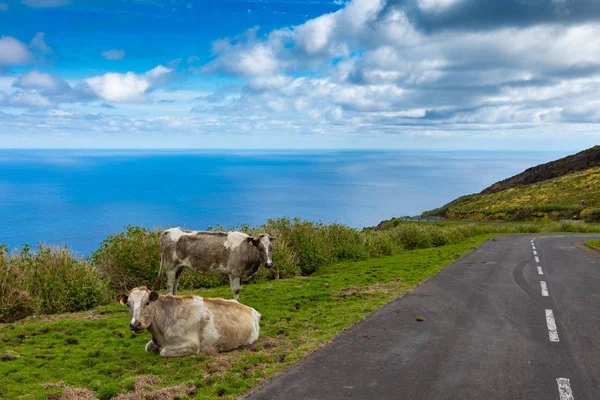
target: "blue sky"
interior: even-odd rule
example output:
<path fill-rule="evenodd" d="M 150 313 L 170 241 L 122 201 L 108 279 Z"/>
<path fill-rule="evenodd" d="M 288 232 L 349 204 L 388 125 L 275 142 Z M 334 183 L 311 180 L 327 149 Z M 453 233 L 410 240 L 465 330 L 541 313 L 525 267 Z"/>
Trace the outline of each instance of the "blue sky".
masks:
<path fill-rule="evenodd" d="M 579 150 L 599 143 L 600 109 L 600 2 L 588 0 L 175 0 L 0 0 L 0 147 L 255 148 L 374 148 Z"/>

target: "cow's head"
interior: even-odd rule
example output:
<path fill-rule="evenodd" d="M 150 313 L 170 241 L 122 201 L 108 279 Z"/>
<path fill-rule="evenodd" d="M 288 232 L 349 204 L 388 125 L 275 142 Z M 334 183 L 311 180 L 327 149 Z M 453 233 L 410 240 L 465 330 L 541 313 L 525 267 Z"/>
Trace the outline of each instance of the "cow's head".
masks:
<path fill-rule="evenodd" d="M 122 293 L 118 294 L 117 299 L 120 303 L 129 307 L 130 316 L 131 318 L 129 328 L 136 333 L 141 333 L 152 323 L 155 312 L 155 306 L 154 302 L 159 298 L 159 293 L 155 291 L 150 291 L 144 286 L 132 289 L 128 296 Z"/>
<path fill-rule="evenodd" d="M 267 234 L 262 234 L 255 238 L 249 237 L 247 239 L 248 244 L 256 247 L 260 254 L 261 263 L 267 268 L 273 268 L 272 255 L 272 241 L 276 239 Z"/>

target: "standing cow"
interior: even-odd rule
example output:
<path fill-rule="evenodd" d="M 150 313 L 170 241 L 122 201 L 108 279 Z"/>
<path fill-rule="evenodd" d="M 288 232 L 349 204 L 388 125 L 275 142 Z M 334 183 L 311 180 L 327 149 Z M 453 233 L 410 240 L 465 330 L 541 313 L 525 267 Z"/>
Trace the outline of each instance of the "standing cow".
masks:
<path fill-rule="evenodd" d="M 261 262 L 267 269 L 273 267 L 271 241 L 276 239 L 267 234 L 262 234 L 257 237 L 253 238 L 242 232 L 210 232 L 185 230 L 177 227 L 168 229 L 163 232 L 160 239 L 161 257 L 161 266 L 159 274 L 166 268 L 167 284 L 167 293 L 175 295 L 179 279 L 183 269 L 187 268 L 198 273 L 211 275 L 218 274 L 228 274 L 230 281 L 230 285 L 235 299 L 239 301 L 239 294 L 241 287 L 241 281 L 247 281 L 256 273 Z"/>
<path fill-rule="evenodd" d="M 254 343 L 259 338 L 259 329 L 260 315 L 257 311 L 234 300 L 226 300 L 219 298 L 210 299 L 197 296 L 162 296 L 156 291 L 149 291 L 145 286 L 132 289 L 128 296 L 122 293 L 117 296 L 117 301 L 129 307 L 130 319 L 129 328 L 138 334 L 147 329 L 152 334 L 152 340 L 146 344 L 145 351 L 150 352 L 158 352 L 165 357 L 178 357 L 202 352 L 211 353 L 215 351 L 229 351 L 242 346 Z"/>

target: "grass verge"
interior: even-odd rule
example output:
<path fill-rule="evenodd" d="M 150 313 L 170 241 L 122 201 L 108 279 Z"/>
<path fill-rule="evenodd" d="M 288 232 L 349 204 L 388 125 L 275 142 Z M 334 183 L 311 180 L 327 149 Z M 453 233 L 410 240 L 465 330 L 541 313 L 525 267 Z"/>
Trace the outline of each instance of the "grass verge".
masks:
<path fill-rule="evenodd" d="M 599 251 L 600 251 L 600 240 L 589 240 L 585 242 L 586 244 L 587 245 Z"/>
<path fill-rule="evenodd" d="M 0 354 L 11 350 L 17 358 L 0 362 L 0 398 L 55 399 L 64 392 L 80 389 L 92 390 L 97 398 L 104 399 L 133 395 L 139 388 L 140 378 L 152 382 L 150 390 L 187 384 L 194 392 L 182 396 L 200 399 L 235 398 L 324 345 L 340 332 L 391 300 L 407 292 L 493 235 L 487 234 L 468 239 L 461 243 L 433 248 L 407 251 L 399 255 L 333 265 L 320 268 L 310 277 L 301 277 L 244 285 L 241 296 L 242 301 L 262 312 L 261 337 L 254 346 L 226 353 L 169 359 L 144 352 L 144 346 L 151 334 L 134 335 L 128 329 L 128 309 L 115 302 L 86 313 L 44 317 L 0 326 Z M 207 297 L 230 297 L 228 286 L 194 292 Z"/>

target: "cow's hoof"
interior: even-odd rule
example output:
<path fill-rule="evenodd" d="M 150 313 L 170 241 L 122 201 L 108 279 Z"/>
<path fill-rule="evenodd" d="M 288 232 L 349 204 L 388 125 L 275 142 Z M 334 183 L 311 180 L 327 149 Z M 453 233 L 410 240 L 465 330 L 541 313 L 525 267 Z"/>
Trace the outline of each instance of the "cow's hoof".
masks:
<path fill-rule="evenodd" d="M 161 349 L 152 341 L 150 341 L 146 344 L 145 349 L 145 351 L 148 352 L 157 352 Z"/>

